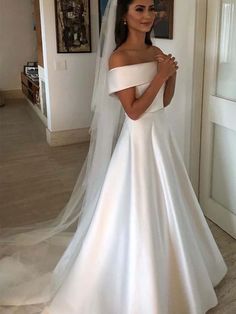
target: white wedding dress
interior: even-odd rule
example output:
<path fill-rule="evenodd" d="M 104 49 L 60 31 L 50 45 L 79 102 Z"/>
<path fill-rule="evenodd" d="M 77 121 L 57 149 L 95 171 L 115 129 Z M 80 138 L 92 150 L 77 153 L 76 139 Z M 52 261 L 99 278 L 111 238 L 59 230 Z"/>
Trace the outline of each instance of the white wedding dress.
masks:
<path fill-rule="evenodd" d="M 49 314 L 203 314 L 218 303 L 214 288 L 222 279 L 227 271 L 226 265 L 211 233 L 193 190 L 179 152 L 169 129 L 163 104 L 163 85 L 152 104 L 140 118 L 135 121 L 126 116 L 121 132 L 110 162 L 92 221 L 83 243 L 81 250 L 64 282 L 50 304 L 43 312 Z M 156 62 L 147 62 L 115 68 L 109 71 L 109 87 L 110 93 L 134 86 L 138 97 L 144 92 L 156 73 Z"/>

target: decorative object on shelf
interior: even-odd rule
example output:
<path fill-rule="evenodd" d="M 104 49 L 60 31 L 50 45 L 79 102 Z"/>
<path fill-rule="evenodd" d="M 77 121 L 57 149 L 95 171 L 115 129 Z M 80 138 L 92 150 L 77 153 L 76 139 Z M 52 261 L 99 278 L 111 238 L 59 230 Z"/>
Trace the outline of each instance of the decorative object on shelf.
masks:
<path fill-rule="evenodd" d="M 27 65 L 24 66 L 24 74 L 30 77 L 32 80 L 37 81 L 39 80 L 38 71 L 38 67 L 36 66 L 29 66 L 27 62 Z"/>
<path fill-rule="evenodd" d="M 34 80 L 28 75 L 22 72 L 21 74 L 21 78 L 22 90 L 23 92 L 26 96 L 31 102 L 33 104 L 38 104 L 39 86 L 39 82 Z"/>
<path fill-rule="evenodd" d="M 55 17 L 56 21 L 57 43 L 57 53 L 70 53 L 91 52 L 91 34 L 90 11 L 90 0 L 55 0 Z"/>
<path fill-rule="evenodd" d="M 27 65 L 25 66 L 24 67 L 24 73 L 27 75 L 35 74 L 38 73 L 38 68 L 33 66 L 29 66 Z"/>
<path fill-rule="evenodd" d="M 101 27 L 102 17 L 103 17 L 105 10 L 108 0 L 99 0 L 99 30 Z"/>
<path fill-rule="evenodd" d="M 173 39 L 173 26 L 174 6 L 174 0 L 154 0 L 156 11 L 157 9 L 157 17 L 154 23 L 154 27 L 153 31 L 154 33 L 154 37 L 158 38 Z"/>
<path fill-rule="evenodd" d="M 38 63 L 34 61 L 29 61 L 28 63 L 27 61 L 27 66 L 32 67 L 38 67 Z"/>

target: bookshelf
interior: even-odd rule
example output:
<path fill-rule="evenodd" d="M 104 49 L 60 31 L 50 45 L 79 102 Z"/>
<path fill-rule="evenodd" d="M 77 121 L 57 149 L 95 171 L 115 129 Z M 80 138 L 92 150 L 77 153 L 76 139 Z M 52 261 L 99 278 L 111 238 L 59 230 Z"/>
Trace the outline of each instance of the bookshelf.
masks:
<path fill-rule="evenodd" d="M 22 91 L 25 95 L 32 103 L 33 105 L 37 105 L 39 108 L 40 109 L 39 90 L 39 82 L 38 80 L 36 81 L 33 80 L 28 76 L 24 73 L 22 71 L 21 75 L 21 79 Z"/>

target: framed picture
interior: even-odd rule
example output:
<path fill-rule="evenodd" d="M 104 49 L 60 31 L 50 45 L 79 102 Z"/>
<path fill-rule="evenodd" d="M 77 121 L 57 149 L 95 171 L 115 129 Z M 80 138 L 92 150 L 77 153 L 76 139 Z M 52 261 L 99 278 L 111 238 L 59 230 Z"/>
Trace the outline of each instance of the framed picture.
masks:
<path fill-rule="evenodd" d="M 91 52 L 91 34 L 90 11 L 90 0 L 55 0 L 55 16 L 56 22 L 57 44 L 57 53 L 83 53 Z"/>
<path fill-rule="evenodd" d="M 25 65 L 24 67 L 24 71 L 25 75 L 26 75 L 32 79 L 33 81 L 37 81 L 38 83 L 39 77 L 38 73 L 38 69 L 37 65 L 35 68 L 35 66 Z"/>
<path fill-rule="evenodd" d="M 99 0 L 99 25 L 101 29 L 102 18 L 105 12 L 106 6 L 108 2 L 108 0 Z"/>
<path fill-rule="evenodd" d="M 32 61 L 28 62 L 27 61 L 27 66 L 33 67 L 37 67 L 38 65 L 38 63 L 34 61 L 30 62 Z"/>
<path fill-rule="evenodd" d="M 173 26 L 174 6 L 174 0 L 154 0 L 156 11 L 157 9 L 157 16 L 155 21 L 153 30 L 154 32 L 154 37 L 160 38 L 173 39 Z"/>
<path fill-rule="evenodd" d="M 24 67 L 24 72 L 25 74 L 30 76 L 31 75 L 38 74 L 38 68 L 33 66 L 27 66 L 29 65 L 25 66 Z"/>

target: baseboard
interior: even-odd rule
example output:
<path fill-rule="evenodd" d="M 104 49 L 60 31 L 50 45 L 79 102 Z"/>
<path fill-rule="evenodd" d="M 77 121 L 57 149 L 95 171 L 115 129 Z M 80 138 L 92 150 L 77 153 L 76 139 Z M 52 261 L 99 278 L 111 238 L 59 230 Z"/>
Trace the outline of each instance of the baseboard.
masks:
<path fill-rule="evenodd" d="M 1 90 L 1 94 L 2 98 L 6 100 L 9 99 L 23 99 L 24 97 L 23 93 L 22 93 L 21 89 L 17 89 L 15 90 Z"/>
<path fill-rule="evenodd" d="M 90 128 L 85 128 L 69 130 L 52 132 L 51 132 L 47 127 L 46 132 L 47 141 L 50 146 L 61 146 L 73 144 L 78 143 L 88 142 L 90 140 L 89 129 Z"/>

